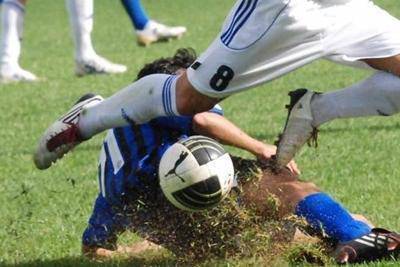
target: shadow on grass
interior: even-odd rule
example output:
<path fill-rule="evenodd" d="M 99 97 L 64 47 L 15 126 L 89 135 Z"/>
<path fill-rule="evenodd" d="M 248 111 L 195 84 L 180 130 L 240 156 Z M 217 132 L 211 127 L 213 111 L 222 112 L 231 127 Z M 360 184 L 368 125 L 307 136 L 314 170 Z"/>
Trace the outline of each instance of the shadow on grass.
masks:
<path fill-rule="evenodd" d="M 20 263 L 12 264 L 11 263 L 5 264 L 0 264 L 0 266 L 5 267 L 84 267 L 99 267 L 112 266 L 125 267 L 154 266 L 166 267 L 169 266 L 176 266 L 177 264 L 175 260 L 171 258 L 162 258 L 158 257 L 152 258 L 141 258 L 121 259 L 117 259 L 101 262 L 91 261 L 83 257 L 71 257 L 67 258 L 56 259 L 42 260 L 36 260 L 29 262 Z"/>

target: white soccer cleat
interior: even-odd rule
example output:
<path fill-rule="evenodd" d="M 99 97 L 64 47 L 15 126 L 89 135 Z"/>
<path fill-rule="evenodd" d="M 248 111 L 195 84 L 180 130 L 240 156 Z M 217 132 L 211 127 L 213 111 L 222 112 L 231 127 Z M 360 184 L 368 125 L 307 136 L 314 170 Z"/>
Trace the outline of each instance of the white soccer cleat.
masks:
<path fill-rule="evenodd" d="M 305 89 L 299 89 L 289 93 L 291 100 L 290 104 L 286 107 L 290 110 L 288 116 L 283 133 L 280 137 L 277 148 L 276 159 L 278 166 L 285 166 L 293 159 L 295 155 L 307 141 L 309 141 L 313 136 L 317 129 L 313 125 L 313 117 L 311 109 L 311 103 L 312 97 L 318 93 Z"/>
<path fill-rule="evenodd" d="M 155 21 L 149 21 L 146 26 L 143 30 L 137 30 L 136 32 L 137 36 L 137 40 L 140 45 L 148 46 L 152 43 L 159 41 L 166 40 L 173 38 L 181 38 L 186 31 L 187 31 L 186 27 L 180 26 L 172 27 L 159 23 Z"/>
<path fill-rule="evenodd" d="M 79 117 L 83 109 L 96 104 L 104 100 L 100 95 L 88 94 L 80 98 L 76 104 L 64 115 L 53 123 L 45 132 L 42 136 L 34 155 L 34 163 L 38 169 L 47 169 L 55 162 L 62 157 L 80 143 L 86 139 L 82 138 L 79 132 L 78 125 Z"/>
<path fill-rule="evenodd" d="M 123 73 L 127 71 L 127 67 L 125 65 L 117 64 L 113 63 L 106 59 L 98 55 L 96 55 L 89 59 L 81 60 L 80 59 L 76 60 L 76 67 L 75 72 L 77 76 L 82 76 L 92 74 L 114 74 Z"/>
<path fill-rule="evenodd" d="M 18 64 L 12 65 L 6 64 L 2 64 L 0 67 L 0 83 L 4 83 L 23 82 L 34 82 L 38 80 L 37 76 L 30 72 L 21 68 Z"/>

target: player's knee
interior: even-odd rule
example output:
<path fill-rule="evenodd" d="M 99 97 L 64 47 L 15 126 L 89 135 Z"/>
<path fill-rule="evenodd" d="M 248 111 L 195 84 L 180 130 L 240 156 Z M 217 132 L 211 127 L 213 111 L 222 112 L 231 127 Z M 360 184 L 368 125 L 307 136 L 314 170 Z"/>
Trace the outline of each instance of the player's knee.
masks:
<path fill-rule="evenodd" d="M 192 86 L 187 78 L 186 74 L 182 74 L 179 78 L 177 82 L 176 89 L 176 103 L 179 114 L 184 115 L 190 115 L 206 111 L 212 108 L 215 104 L 219 102 L 219 100 L 207 96 L 200 93 Z"/>
<path fill-rule="evenodd" d="M 318 187 L 313 183 L 309 182 L 302 182 L 296 181 L 290 183 L 291 191 L 290 189 L 291 194 L 290 196 L 291 202 L 296 203 L 297 203 L 309 195 L 313 194 L 319 191 Z"/>
<path fill-rule="evenodd" d="M 373 68 L 384 71 L 389 72 L 395 75 L 400 77 L 400 55 L 397 55 L 386 58 L 382 58 L 364 59 L 363 61 Z"/>

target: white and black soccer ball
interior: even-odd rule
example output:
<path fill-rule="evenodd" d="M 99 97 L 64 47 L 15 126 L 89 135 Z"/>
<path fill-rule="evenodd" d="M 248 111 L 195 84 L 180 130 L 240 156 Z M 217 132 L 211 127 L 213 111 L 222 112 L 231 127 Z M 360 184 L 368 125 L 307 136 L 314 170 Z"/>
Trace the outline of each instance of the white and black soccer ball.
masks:
<path fill-rule="evenodd" d="M 159 170 L 159 174 L 160 186 L 165 196 L 172 204 L 178 208 L 189 211 L 198 211 L 213 207 L 222 201 L 229 193 L 233 183 L 234 177 L 234 170 L 232 161 L 229 155 L 218 142 L 210 138 L 202 136 L 192 136 L 174 144 L 166 150 L 160 161 Z"/>

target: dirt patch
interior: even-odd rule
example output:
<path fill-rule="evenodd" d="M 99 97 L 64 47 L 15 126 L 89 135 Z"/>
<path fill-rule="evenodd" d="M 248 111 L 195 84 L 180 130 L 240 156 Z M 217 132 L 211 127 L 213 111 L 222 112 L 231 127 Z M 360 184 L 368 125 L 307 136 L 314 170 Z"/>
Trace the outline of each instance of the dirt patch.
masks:
<path fill-rule="evenodd" d="M 184 212 L 172 206 L 165 198 L 161 192 L 141 195 L 129 208 L 132 225 L 132 229 L 142 237 L 166 248 L 175 254 L 179 262 L 201 262 L 212 259 L 253 257 L 272 258 L 287 251 L 298 227 L 304 226 L 304 222 L 293 216 L 282 217 L 279 211 L 279 201 L 272 195 L 254 198 L 243 193 L 243 190 L 252 191 L 247 186 L 257 184 L 265 178 L 265 172 L 268 167 L 251 160 L 246 160 L 234 157 L 233 159 L 238 179 L 239 186 L 216 208 L 202 212 L 192 213 Z M 284 179 L 297 179 L 291 175 Z M 292 259 L 299 259 L 290 254 Z"/>

